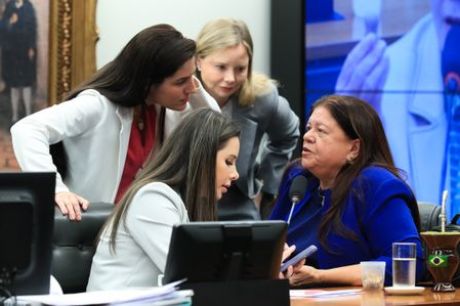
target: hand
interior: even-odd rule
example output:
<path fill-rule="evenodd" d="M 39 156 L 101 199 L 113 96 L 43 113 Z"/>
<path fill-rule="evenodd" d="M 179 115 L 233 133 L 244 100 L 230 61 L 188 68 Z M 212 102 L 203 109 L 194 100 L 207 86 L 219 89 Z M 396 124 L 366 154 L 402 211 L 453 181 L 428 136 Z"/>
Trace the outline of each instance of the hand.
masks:
<path fill-rule="evenodd" d="M 319 283 L 320 281 L 320 274 L 321 270 L 319 270 L 310 266 L 306 265 L 299 266 L 297 265 L 293 268 L 293 272 L 291 276 L 290 274 L 289 281 L 290 285 L 294 286 L 298 286 L 308 284 L 312 284 Z"/>
<path fill-rule="evenodd" d="M 385 55 L 387 45 L 384 40 L 380 39 L 373 33 L 369 33 L 356 45 L 348 55 L 344 63 L 336 83 L 335 91 L 339 94 L 350 94 L 360 98 L 368 102 L 379 112 L 380 108 L 381 91 L 386 80 L 388 72 L 389 64 L 388 58 Z"/>
<path fill-rule="evenodd" d="M 28 51 L 28 56 L 30 61 L 32 61 L 34 59 L 35 53 L 34 49 L 33 48 L 29 48 Z"/>
<path fill-rule="evenodd" d="M 68 219 L 70 220 L 81 221 L 81 211 L 87 209 L 90 203 L 85 199 L 71 192 L 60 192 L 55 194 L 55 201 L 60 210 L 63 215 L 67 215 Z"/>
<path fill-rule="evenodd" d="M 9 23 L 11 25 L 15 24 L 18 20 L 18 15 L 15 13 L 14 13 L 10 16 Z"/>
<path fill-rule="evenodd" d="M 285 242 L 282 256 L 282 262 L 283 262 L 295 251 L 296 247 L 295 245 L 288 246 Z M 294 269 L 293 266 L 289 266 L 287 270 L 284 272 L 280 272 L 279 274 L 279 278 L 281 279 L 288 278 L 294 273 Z"/>
<path fill-rule="evenodd" d="M 285 242 L 282 255 L 282 261 L 284 261 L 295 251 L 296 247 L 295 245 L 288 246 Z"/>

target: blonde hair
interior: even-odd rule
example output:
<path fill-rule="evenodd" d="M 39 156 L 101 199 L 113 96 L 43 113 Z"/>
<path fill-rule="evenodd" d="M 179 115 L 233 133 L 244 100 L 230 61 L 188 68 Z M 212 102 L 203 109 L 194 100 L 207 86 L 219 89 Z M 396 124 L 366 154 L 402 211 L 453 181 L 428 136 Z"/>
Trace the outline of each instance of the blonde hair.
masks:
<path fill-rule="evenodd" d="M 204 26 L 198 35 L 196 42 L 197 46 L 197 58 L 204 58 L 216 51 L 241 44 L 245 47 L 249 57 L 248 76 L 238 94 L 238 100 L 240 105 L 247 106 L 253 103 L 258 95 L 268 92 L 273 85 L 276 86 L 277 82 L 262 74 L 252 72 L 253 52 L 253 43 L 251 35 L 245 22 L 243 21 L 230 18 L 221 18 L 209 22 Z"/>

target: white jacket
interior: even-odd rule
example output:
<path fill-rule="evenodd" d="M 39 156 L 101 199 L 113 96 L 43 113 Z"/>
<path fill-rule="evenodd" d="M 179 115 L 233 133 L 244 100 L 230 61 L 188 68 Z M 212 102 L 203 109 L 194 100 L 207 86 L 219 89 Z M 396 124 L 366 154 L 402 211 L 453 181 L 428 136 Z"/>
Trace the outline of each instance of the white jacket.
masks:
<path fill-rule="evenodd" d="M 95 90 L 85 90 L 73 99 L 45 109 L 26 117 L 15 124 L 11 129 L 13 147 L 15 155 L 20 167 L 24 171 L 40 172 L 38 171 L 56 172 L 56 192 L 70 191 L 82 196 L 91 202 L 113 202 L 116 195 L 126 159 L 133 116 L 133 109 L 116 105 Z M 209 107 L 220 112 L 217 102 L 200 86 L 197 92 L 190 96 L 190 101 L 184 111 L 178 112 L 167 109 L 165 121 L 165 139 L 185 114 L 193 109 L 201 107 Z M 63 141 L 67 157 L 67 174 L 64 182 L 53 163 L 49 150 L 49 145 Z M 153 147 L 158 150 L 158 144 Z"/>
<path fill-rule="evenodd" d="M 436 203 L 440 203 L 441 194 L 446 177 L 443 177 L 442 171 L 445 155 L 445 143 L 447 127 L 442 91 L 443 87 L 441 73 L 440 47 L 439 46 L 432 17 L 431 13 L 423 18 L 405 35 L 389 47 L 387 53 L 390 60 L 390 68 L 384 91 L 388 92 L 382 95 L 382 106 L 381 115 L 385 126 L 385 130 L 392 152 L 396 166 L 407 172 L 409 183 L 414 190 L 418 200 Z"/>
<path fill-rule="evenodd" d="M 173 225 L 189 222 L 188 214 L 180 195 L 166 184 L 159 182 L 152 182 L 142 187 L 135 195 L 128 209 L 125 213 L 126 221 L 119 224 L 116 239 L 116 252 L 112 252 L 110 243 L 111 225 L 101 236 L 91 266 L 91 270 L 87 287 L 87 291 L 104 290 L 113 290 L 137 287 L 158 286 L 157 280 L 159 275 L 164 273 Z"/>

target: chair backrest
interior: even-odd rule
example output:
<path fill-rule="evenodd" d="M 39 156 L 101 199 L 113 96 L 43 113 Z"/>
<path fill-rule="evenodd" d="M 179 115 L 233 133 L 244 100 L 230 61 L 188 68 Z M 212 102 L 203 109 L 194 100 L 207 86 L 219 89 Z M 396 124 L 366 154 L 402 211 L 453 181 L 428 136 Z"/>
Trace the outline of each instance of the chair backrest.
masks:
<path fill-rule="evenodd" d="M 441 209 L 440 205 L 424 202 L 418 202 L 418 206 L 421 222 L 421 231 L 429 231 L 435 229 L 433 228 L 440 225 L 439 215 L 441 211 Z"/>
<path fill-rule="evenodd" d="M 53 242 L 53 249 L 51 273 L 58 281 L 65 293 L 81 292 L 86 291 L 86 287 L 96 246 L 96 239 L 102 226 L 112 211 L 115 206 L 111 203 L 99 203 L 91 203 L 88 210 L 82 214 L 82 220 L 78 222 L 70 221 L 56 209 Z"/>

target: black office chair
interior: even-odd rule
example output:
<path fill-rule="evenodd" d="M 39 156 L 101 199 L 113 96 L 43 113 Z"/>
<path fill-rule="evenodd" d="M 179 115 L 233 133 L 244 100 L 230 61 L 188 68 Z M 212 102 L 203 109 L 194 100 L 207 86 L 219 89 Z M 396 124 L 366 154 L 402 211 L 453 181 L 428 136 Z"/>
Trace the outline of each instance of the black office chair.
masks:
<path fill-rule="evenodd" d="M 92 258 L 96 248 L 96 239 L 102 226 L 112 211 L 115 206 L 111 203 L 91 203 L 88 210 L 83 213 L 81 222 L 76 222 L 70 221 L 56 209 L 53 241 L 52 262 L 51 273 L 57 280 L 65 293 L 85 292 L 92 263 Z"/>
<path fill-rule="evenodd" d="M 435 229 L 435 227 L 439 227 L 440 226 L 440 222 L 439 215 L 441 211 L 441 206 L 436 204 L 425 202 L 418 202 L 418 206 L 421 223 L 421 231 L 430 231 Z"/>

